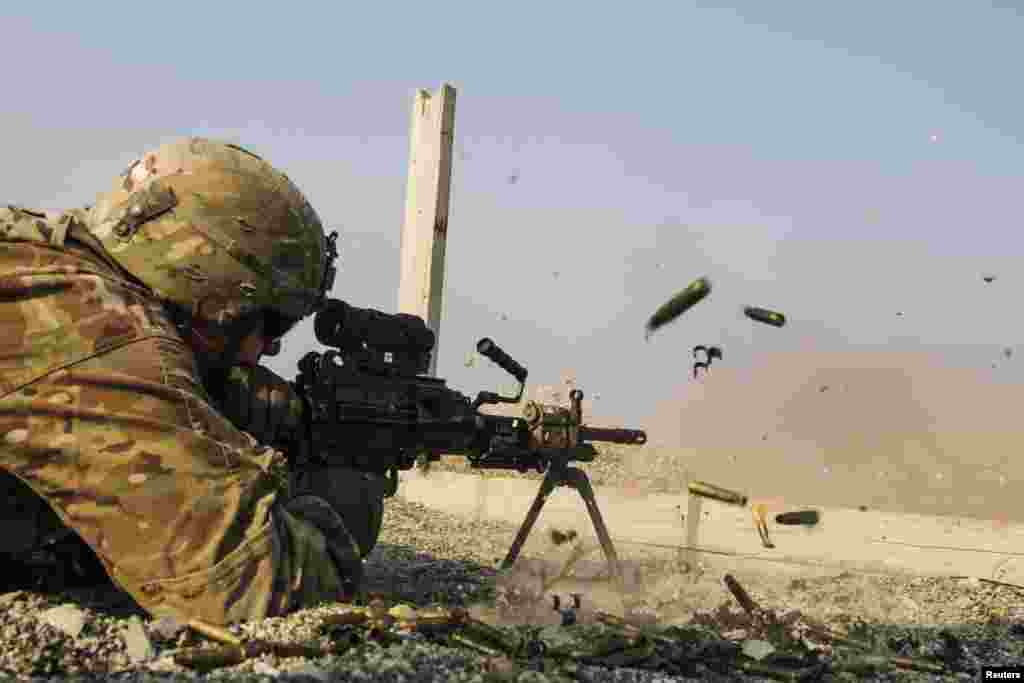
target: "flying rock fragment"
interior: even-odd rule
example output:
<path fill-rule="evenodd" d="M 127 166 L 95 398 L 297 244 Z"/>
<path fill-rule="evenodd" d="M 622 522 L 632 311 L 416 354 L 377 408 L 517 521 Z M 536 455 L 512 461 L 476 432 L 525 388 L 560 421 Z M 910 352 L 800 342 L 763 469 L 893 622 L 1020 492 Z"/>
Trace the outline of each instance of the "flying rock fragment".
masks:
<path fill-rule="evenodd" d="M 560 545 L 575 540 L 577 536 L 577 532 L 573 530 L 562 531 L 553 527 L 550 531 L 550 536 L 551 540 L 554 545 Z"/>

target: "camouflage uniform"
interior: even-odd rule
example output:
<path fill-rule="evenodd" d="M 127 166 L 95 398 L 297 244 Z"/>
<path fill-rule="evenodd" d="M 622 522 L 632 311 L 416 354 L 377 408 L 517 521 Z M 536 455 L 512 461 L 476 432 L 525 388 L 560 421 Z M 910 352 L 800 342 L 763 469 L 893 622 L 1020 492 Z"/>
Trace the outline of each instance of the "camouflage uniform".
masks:
<path fill-rule="evenodd" d="M 151 614 L 221 624 L 278 615 L 298 607 L 342 598 L 345 585 L 340 560 L 359 552 L 339 517 L 322 500 L 305 497 L 289 502 L 282 455 L 237 429 L 214 408 L 199 378 L 196 358 L 171 320 L 160 298 L 121 267 L 102 243 L 91 212 L 79 210 L 51 216 L 12 207 L 0 210 L 0 468 L 16 475 L 49 503 L 64 524 L 76 531 L 102 561 L 110 577 Z M 171 234 L 163 249 L 181 249 Z"/>

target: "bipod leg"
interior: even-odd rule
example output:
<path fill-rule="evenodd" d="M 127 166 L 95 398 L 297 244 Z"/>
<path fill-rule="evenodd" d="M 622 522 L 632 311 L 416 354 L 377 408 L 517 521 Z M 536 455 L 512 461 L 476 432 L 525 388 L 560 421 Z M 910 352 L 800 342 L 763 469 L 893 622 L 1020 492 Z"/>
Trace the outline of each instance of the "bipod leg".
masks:
<path fill-rule="evenodd" d="M 565 476 L 565 483 L 577 490 L 584 502 L 606 559 L 610 568 L 612 582 L 619 584 L 620 588 L 625 589 L 624 578 L 614 546 L 597 503 L 592 486 L 587 475 L 584 471 L 574 467 L 568 467 Z"/>
<path fill-rule="evenodd" d="M 501 569 L 508 569 L 514 564 L 547 499 L 556 487 L 563 483 L 560 474 L 549 468 L 540 486 L 537 494 L 506 556 L 501 565 Z"/>

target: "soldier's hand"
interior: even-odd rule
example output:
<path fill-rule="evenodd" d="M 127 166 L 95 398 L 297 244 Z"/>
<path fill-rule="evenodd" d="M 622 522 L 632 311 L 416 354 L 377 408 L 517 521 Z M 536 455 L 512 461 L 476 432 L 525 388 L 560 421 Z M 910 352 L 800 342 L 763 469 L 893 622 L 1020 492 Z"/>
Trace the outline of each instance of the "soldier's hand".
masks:
<path fill-rule="evenodd" d="M 239 365 L 230 369 L 222 394 L 223 398 L 221 408 L 227 418 L 238 428 L 249 433 L 263 444 L 272 444 L 284 434 L 294 432 L 302 422 L 302 402 L 288 382 L 267 368 L 257 365 Z"/>

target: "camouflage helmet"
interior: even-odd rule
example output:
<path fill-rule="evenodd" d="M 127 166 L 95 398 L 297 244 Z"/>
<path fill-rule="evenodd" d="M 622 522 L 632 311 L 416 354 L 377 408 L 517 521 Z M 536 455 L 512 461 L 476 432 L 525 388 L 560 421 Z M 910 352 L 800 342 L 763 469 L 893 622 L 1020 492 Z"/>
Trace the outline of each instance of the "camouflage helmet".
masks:
<path fill-rule="evenodd" d="M 315 312 L 334 280 L 335 234 L 326 240 L 320 219 L 298 188 L 285 175 L 260 158 L 236 145 L 195 137 L 164 144 L 130 165 L 108 193 L 100 194 L 88 217 L 89 231 L 99 239 L 110 256 L 166 303 L 173 304 L 193 317 L 225 326 L 255 311 L 268 309 L 294 321 Z"/>

